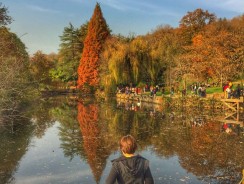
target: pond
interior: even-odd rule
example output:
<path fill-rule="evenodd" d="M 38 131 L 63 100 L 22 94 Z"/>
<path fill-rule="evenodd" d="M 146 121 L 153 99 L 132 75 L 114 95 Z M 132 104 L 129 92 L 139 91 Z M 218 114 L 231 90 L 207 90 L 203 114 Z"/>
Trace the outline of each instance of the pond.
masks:
<path fill-rule="evenodd" d="M 150 167 L 156 184 L 167 183 L 173 184 L 184 183 L 238 183 L 242 178 L 244 143 L 244 137 L 237 127 L 232 127 L 233 131 L 228 134 L 221 130 L 221 124 L 213 119 L 217 115 L 206 110 L 196 109 L 189 111 L 183 109 L 177 112 L 158 105 L 148 104 L 135 104 L 128 102 L 118 102 L 114 99 L 105 102 L 97 101 L 93 99 L 80 99 L 63 96 L 35 101 L 22 113 L 13 119 L 9 119 L 4 123 L 0 124 L 0 183 L 29 184 L 42 184 L 47 183 L 58 184 L 62 183 L 89 184 L 104 183 L 111 168 L 111 160 L 121 155 L 118 146 L 118 141 L 123 135 L 131 134 L 136 138 L 139 146 L 137 153 L 148 159 L 150 163 Z"/>

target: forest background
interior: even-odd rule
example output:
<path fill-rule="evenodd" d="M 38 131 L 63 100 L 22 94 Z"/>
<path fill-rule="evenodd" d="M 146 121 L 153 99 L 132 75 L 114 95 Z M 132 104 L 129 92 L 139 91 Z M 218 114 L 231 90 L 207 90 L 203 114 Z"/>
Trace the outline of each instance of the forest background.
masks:
<path fill-rule="evenodd" d="M 127 36 L 119 35 L 110 35 L 111 31 L 104 18 L 99 4 L 97 3 L 91 19 L 76 29 L 71 23 L 64 28 L 63 33 L 60 37 L 60 47 L 58 53 L 46 54 L 39 50 L 31 56 L 29 56 L 23 43 L 20 38 L 6 26 L 12 22 L 12 18 L 8 14 L 8 10 L 4 5 L 0 4 L 0 76 L 1 112 L 7 112 L 11 109 L 22 107 L 18 104 L 24 103 L 31 99 L 40 92 L 44 90 L 56 90 L 66 88 L 79 88 L 81 93 L 87 92 L 92 93 L 96 91 L 102 91 L 106 94 L 114 94 L 118 85 L 133 85 L 141 88 L 147 84 L 164 86 L 168 91 L 172 86 L 179 90 L 195 83 L 200 84 L 209 84 L 222 87 L 224 82 L 240 80 L 243 84 L 244 72 L 244 14 L 229 20 L 225 18 L 217 18 L 214 13 L 198 9 L 192 12 L 188 12 L 179 22 L 179 26 L 175 28 L 168 25 L 159 26 L 152 31 L 145 35 L 137 35 L 132 34 Z"/>

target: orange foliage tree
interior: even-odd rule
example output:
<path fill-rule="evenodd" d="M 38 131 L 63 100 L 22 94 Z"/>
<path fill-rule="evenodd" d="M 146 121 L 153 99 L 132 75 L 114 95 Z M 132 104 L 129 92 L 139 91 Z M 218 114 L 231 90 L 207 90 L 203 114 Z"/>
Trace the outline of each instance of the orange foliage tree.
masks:
<path fill-rule="evenodd" d="M 82 102 L 80 101 L 78 104 L 78 116 L 77 118 L 80 125 L 80 129 L 83 137 L 83 141 L 84 150 L 86 154 L 87 158 L 87 161 L 90 166 L 95 179 L 97 183 L 99 183 L 102 173 L 106 165 L 106 161 L 108 154 L 109 156 L 108 150 L 105 149 L 105 144 L 101 138 L 101 127 L 99 127 L 99 116 L 98 118 L 99 109 L 98 105 L 94 104 L 90 104 L 86 105 Z"/>
<path fill-rule="evenodd" d="M 192 40 L 192 38 L 202 30 L 205 26 L 210 24 L 216 21 L 216 17 L 215 14 L 211 13 L 210 14 L 207 10 L 205 11 L 201 9 L 196 9 L 195 11 L 191 12 L 189 12 L 181 19 L 180 24 L 181 36 L 182 42 L 184 45 L 188 45 L 191 44 Z"/>
<path fill-rule="evenodd" d="M 93 87 L 97 87 L 99 82 L 98 69 L 100 62 L 100 54 L 102 50 L 102 46 L 107 37 L 110 35 L 110 31 L 107 24 L 105 19 L 104 18 L 99 4 L 97 3 L 92 16 L 89 22 L 88 28 L 88 32 L 84 42 L 84 47 L 81 60 L 80 59 L 80 64 L 78 68 L 78 76 L 77 87 L 81 89 L 84 89 L 85 85 L 87 85 Z"/>

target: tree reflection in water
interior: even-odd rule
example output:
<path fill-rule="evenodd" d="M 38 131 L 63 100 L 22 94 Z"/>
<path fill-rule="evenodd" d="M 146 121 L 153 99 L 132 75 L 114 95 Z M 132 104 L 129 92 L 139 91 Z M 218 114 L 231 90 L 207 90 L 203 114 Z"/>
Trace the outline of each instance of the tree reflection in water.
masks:
<path fill-rule="evenodd" d="M 105 131 L 106 127 L 104 127 L 105 123 L 104 125 L 100 119 L 99 121 L 99 109 L 98 104 L 85 104 L 81 101 L 79 101 L 78 104 L 78 120 L 80 125 L 80 129 L 82 134 L 83 140 L 83 145 L 86 157 L 87 157 L 87 162 L 88 162 L 90 166 L 95 179 L 97 183 L 99 183 L 101 176 L 106 165 L 106 161 L 108 157 L 110 154 L 111 149 L 108 143 L 106 143 L 106 138 L 107 136 Z"/>
<path fill-rule="evenodd" d="M 26 107 L 24 112 L 19 110 L 13 111 L 12 116 L 1 116 L 0 127 L 0 142 L 1 140 L 0 147 L 0 183 L 12 183 L 15 179 L 13 175 L 19 167 L 19 163 L 22 157 L 25 155 L 29 148 L 31 140 L 34 136 L 41 138 L 48 127 L 52 126 L 55 122 L 48 112 L 50 105 L 45 102 L 36 101 L 32 104 L 28 104 L 28 108 Z M 36 103 L 40 104 L 37 107 Z"/>
<path fill-rule="evenodd" d="M 28 124 L 25 118 L 19 118 L 17 122 L 16 120 L 10 124 L 1 125 L 0 134 L 0 140 L 3 140 L 0 145 L 0 183 L 10 183 L 14 181 L 14 179 L 13 175 L 16 170 L 19 166 L 19 162 L 21 159 L 25 154 L 28 148 L 30 141 L 29 137 L 31 137 L 34 130 L 34 126 Z M 5 130 L 4 132 L 2 129 L 3 127 Z"/>
<path fill-rule="evenodd" d="M 18 170 L 21 165 L 21 160 L 25 160 L 24 156 L 30 147 L 29 143 L 34 136 L 41 140 L 45 136 L 45 132 L 58 121 L 58 139 L 57 146 L 61 149 L 60 154 L 69 160 L 70 167 L 77 163 L 72 162 L 73 158 L 77 157 L 87 162 L 89 166 L 82 164 L 73 168 L 85 170 L 90 166 L 94 178 L 97 183 L 103 183 L 108 171 L 109 162 L 110 156 L 118 152 L 118 141 L 123 135 L 132 134 L 138 141 L 139 149 L 139 153 L 148 153 L 147 158 L 158 165 L 151 165 L 151 169 L 157 183 L 161 183 L 162 176 L 167 183 L 179 183 L 179 175 L 177 176 L 174 171 L 168 171 L 160 161 L 170 162 L 171 158 L 177 158 L 179 165 L 173 169 L 186 171 L 193 179 L 188 181 L 195 183 L 238 183 L 241 179 L 241 172 L 244 167 L 243 159 L 244 145 L 244 135 L 228 134 L 221 131 L 221 125 L 213 120 L 216 114 L 207 117 L 206 111 L 201 108 L 183 109 L 172 109 L 168 111 L 161 106 L 157 106 L 150 104 L 142 104 L 138 106 L 129 102 L 118 103 L 112 100 L 108 103 L 96 102 L 94 100 L 84 100 L 80 99 L 78 101 L 62 98 L 40 102 L 24 115 L 32 121 L 19 125 L 15 119 L 13 127 L 14 131 L 8 132 L 1 130 L 1 139 L 4 144 L 1 144 L 0 159 L 0 177 L 4 183 L 10 182 L 15 179 L 13 176 L 15 172 L 23 173 L 23 170 Z M 42 167 L 33 169 L 34 174 L 41 172 Z M 74 170 L 64 167 L 64 171 L 57 172 L 57 175 L 67 172 L 66 170 Z M 170 173 L 171 178 L 167 178 L 164 172 Z M 44 184 L 50 182 L 42 176 Z M 51 182 L 59 183 L 64 182 L 57 179 Z M 93 179 L 88 178 L 86 181 L 92 183 Z M 55 163 L 47 163 L 50 167 Z M 156 167 L 162 167 L 159 172 Z M 75 182 L 80 183 L 79 177 Z M 197 123 L 200 119 L 203 123 Z M 15 181 L 18 183 L 18 176 Z M 196 122 L 196 127 L 192 125 Z"/>
<path fill-rule="evenodd" d="M 243 160 L 242 155 L 243 149 L 242 138 L 236 135 L 229 135 L 224 132 L 221 132 L 219 125 L 213 122 L 208 122 L 205 126 L 199 127 L 195 127 L 191 129 L 191 137 L 190 144 L 185 145 L 182 141 L 182 149 L 177 152 L 180 158 L 180 162 L 183 168 L 206 181 L 211 183 L 217 179 L 221 181 L 221 183 L 234 183 L 238 181 L 238 178 L 241 178 L 241 172 L 240 172 L 243 168 Z"/>
<path fill-rule="evenodd" d="M 160 112 L 161 108 L 154 106 L 147 105 L 135 108 L 135 104 L 129 102 L 125 103 L 119 103 L 116 110 L 103 104 L 90 104 L 84 105 L 83 101 L 78 103 L 78 117 L 84 142 L 84 149 L 86 153 L 89 164 L 97 181 L 98 181 L 105 166 L 106 160 L 111 153 L 117 150 L 116 144 L 120 137 L 127 134 L 131 134 L 135 136 L 138 141 L 139 147 L 139 152 L 149 149 L 158 156 L 163 159 L 170 158 L 176 155 L 178 156 L 180 165 L 188 172 L 193 174 L 201 180 L 214 183 L 223 182 L 237 182 L 241 177 L 241 171 L 244 166 L 242 161 L 243 143 L 243 137 L 235 135 L 229 135 L 220 131 L 220 124 L 216 122 L 207 119 L 203 119 L 201 124 L 196 124 L 199 126 L 193 126 L 192 120 L 203 116 L 202 112 L 190 111 L 186 113 L 185 111 L 175 112 Z"/>

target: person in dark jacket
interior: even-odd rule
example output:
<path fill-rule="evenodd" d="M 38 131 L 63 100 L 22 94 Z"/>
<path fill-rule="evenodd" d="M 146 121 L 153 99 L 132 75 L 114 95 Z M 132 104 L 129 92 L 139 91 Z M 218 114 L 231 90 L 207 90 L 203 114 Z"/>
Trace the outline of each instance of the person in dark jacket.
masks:
<path fill-rule="evenodd" d="M 137 150 L 137 145 L 135 140 L 131 135 L 127 135 L 127 136 L 122 137 L 120 141 L 120 149 L 123 155 L 120 157 L 114 160 L 112 160 L 112 167 L 110 172 L 106 180 L 106 184 L 115 184 L 116 182 L 119 184 L 154 184 L 154 182 L 149 166 L 149 161 L 141 156 L 135 154 L 136 148 Z"/>

